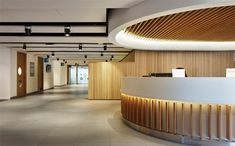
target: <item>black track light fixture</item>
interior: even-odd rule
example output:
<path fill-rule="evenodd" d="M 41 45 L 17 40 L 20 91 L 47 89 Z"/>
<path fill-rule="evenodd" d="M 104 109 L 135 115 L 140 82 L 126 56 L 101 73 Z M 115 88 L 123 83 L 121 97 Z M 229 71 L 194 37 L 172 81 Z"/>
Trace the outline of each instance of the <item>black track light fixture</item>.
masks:
<path fill-rule="evenodd" d="M 23 50 L 26 50 L 27 48 L 26 44 L 24 42 L 23 46 Z"/>
<path fill-rule="evenodd" d="M 84 61 L 84 64 L 86 64 L 86 61 Z"/>
<path fill-rule="evenodd" d="M 103 52 L 101 52 L 101 56 L 104 56 Z"/>
<path fill-rule="evenodd" d="M 47 55 L 48 60 L 50 57 L 50 55 Z"/>
<path fill-rule="evenodd" d="M 86 58 L 87 58 L 87 55 L 83 56 Z"/>
<path fill-rule="evenodd" d="M 114 59 L 110 58 L 110 62 L 111 61 Z"/>
<path fill-rule="evenodd" d="M 64 26 L 64 32 L 66 37 L 69 37 L 70 36 L 71 28 L 69 25 L 65 25 L 67 26 Z"/>
<path fill-rule="evenodd" d="M 79 51 L 82 51 L 82 47 L 83 49 L 81 42 L 79 45 Z"/>
<path fill-rule="evenodd" d="M 65 59 L 63 59 L 63 62 L 65 62 Z"/>
<path fill-rule="evenodd" d="M 65 61 L 65 64 L 67 64 L 67 61 Z"/>
<path fill-rule="evenodd" d="M 57 58 L 57 61 L 59 61 L 59 58 Z"/>
<path fill-rule="evenodd" d="M 108 60 L 105 61 L 108 62 Z"/>
<path fill-rule="evenodd" d="M 114 58 L 114 55 L 111 55 L 111 58 Z"/>
<path fill-rule="evenodd" d="M 31 32 L 32 32 L 31 29 L 32 27 L 29 25 L 25 25 L 25 34 L 26 36 L 30 36 Z"/>
<path fill-rule="evenodd" d="M 107 49 L 107 45 L 104 45 L 103 48 L 105 52 Z"/>
<path fill-rule="evenodd" d="M 55 53 L 53 51 L 51 55 L 53 58 L 55 55 Z"/>

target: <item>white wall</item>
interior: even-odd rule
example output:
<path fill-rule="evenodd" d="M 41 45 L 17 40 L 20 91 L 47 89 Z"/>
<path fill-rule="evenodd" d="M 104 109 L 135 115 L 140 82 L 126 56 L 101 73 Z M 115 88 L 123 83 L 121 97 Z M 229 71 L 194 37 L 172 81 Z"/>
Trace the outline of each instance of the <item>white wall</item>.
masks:
<path fill-rule="evenodd" d="M 0 100 L 3 99 L 10 99 L 11 93 L 11 68 L 10 70 L 11 66 L 11 50 L 6 48 L 2 46 L 0 46 Z"/>
<path fill-rule="evenodd" d="M 27 93 L 32 93 L 38 91 L 38 56 L 33 55 L 31 54 L 27 54 L 27 86 L 26 90 L 27 88 Z M 33 62 L 35 66 L 34 66 L 35 68 L 34 73 L 35 73 L 33 77 L 30 76 L 30 62 Z"/>
<path fill-rule="evenodd" d="M 46 66 L 47 64 L 51 64 L 51 62 L 49 59 L 49 63 L 44 63 L 44 90 L 53 88 L 54 86 L 53 70 L 53 66 L 52 64 L 52 68 L 51 72 L 46 72 Z"/>
<path fill-rule="evenodd" d="M 10 67 L 11 71 L 10 70 L 11 74 L 11 82 L 10 80 L 11 86 L 10 97 L 14 97 L 17 96 L 17 50 L 13 49 L 11 49 L 11 54 L 10 59 L 11 57 L 11 63 Z"/>
<path fill-rule="evenodd" d="M 61 63 L 63 62 L 54 60 L 53 62 L 53 66 L 54 80 L 54 85 L 57 86 L 62 86 L 67 84 L 67 67 L 66 63 L 64 66 L 61 66 Z"/>

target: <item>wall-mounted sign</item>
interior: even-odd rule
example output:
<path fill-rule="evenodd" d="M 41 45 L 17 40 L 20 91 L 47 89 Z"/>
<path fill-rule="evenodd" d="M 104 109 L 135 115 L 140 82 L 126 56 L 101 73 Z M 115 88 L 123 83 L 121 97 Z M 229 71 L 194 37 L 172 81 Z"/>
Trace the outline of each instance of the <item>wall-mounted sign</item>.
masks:
<path fill-rule="evenodd" d="M 46 72 L 49 72 L 47 73 L 51 72 L 51 70 L 52 66 L 49 64 L 47 64 L 46 67 Z"/>
<path fill-rule="evenodd" d="M 185 77 L 185 69 L 172 69 L 172 73 L 173 77 Z"/>
<path fill-rule="evenodd" d="M 34 62 L 30 62 L 30 77 L 34 77 L 35 73 L 35 63 Z"/>
<path fill-rule="evenodd" d="M 226 77 L 235 77 L 235 68 L 229 68 L 227 69 L 226 70 Z"/>

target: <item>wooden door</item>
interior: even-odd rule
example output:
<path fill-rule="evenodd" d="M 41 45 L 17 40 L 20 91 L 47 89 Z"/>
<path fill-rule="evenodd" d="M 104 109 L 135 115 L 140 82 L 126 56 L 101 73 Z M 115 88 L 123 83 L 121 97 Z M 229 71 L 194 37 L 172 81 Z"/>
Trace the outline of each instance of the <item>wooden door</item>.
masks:
<path fill-rule="evenodd" d="M 39 57 L 38 58 L 38 91 L 43 91 L 43 68 L 44 70 L 43 65 L 43 58 Z"/>
<path fill-rule="evenodd" d="M 17 97 L 26 96 L 26 68 L 27 70 L 26 65 L 26 54 L 19 52 L 17 52 Z"/>

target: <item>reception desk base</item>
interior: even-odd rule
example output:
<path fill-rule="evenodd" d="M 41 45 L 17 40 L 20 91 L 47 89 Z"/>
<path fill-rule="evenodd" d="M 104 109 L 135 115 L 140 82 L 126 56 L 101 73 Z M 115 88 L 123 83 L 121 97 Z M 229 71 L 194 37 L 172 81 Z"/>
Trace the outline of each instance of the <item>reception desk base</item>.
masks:
<path fill-rule="evenodd" d="M 207 140 L 201 141 L 201 139 L 197 137 L 181 136 L 183 135 L 172 134 L 159 131 L 158 131 L 148 128 L 141 126 L 138 125 L 127 120 L 123 118 L 122 117 L 123 122 L 128 126 L 135 130 L 144 134 L 148 135 L 165 140 L 182 144 L 187 145 L 193 145 L 197 146 L 201 145 L 210 146 L 231 146 L 231 142 L 223 141 L 213 141 Z"/>
<path fill-rule="evenodd" d="M 152 136 L 171 141 L 178 142 L 176 143 L 199 145 L 202 143 L 208 145 L 229 145 L 234 142 L 234 124 L 233 122 L 235 111 L 234 105 L 205 104 L 192 103 L 173 101 L 150 98 L 139 97 L 122 94 L 121 103 L 121 110 L 124 122 L 128 125 L 136 130 Z"/>

